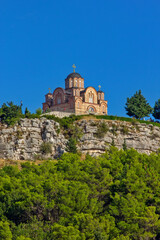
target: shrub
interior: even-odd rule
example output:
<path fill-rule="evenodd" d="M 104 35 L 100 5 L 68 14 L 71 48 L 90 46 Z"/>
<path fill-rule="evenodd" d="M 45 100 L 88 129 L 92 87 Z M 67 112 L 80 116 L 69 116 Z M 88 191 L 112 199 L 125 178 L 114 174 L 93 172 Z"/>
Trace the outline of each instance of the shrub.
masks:
<path fill-rule="evenodd" d="M 90 126 L 94 126 L 92 127 L 97 126 L 98 126 L 98 123 L 94 121 L 90 123 Z"/>
<path fill-rule="evenodd" d="M 77 143 L 75 138 L 71 137 L 71 139 L 70 137 L 67 143 L 66 151 L 69 152 L 73 153 L 77 153 L 77 148 L 76 143 Z"/>
<path fill-rule="evenodd" d="M 113 138 L 112 139 L 111 146 L 115 147 L 115 142 Z"/>
<path fill-rule="evenodd" d="M 77 141 L 83 136 L 83 132 L 81 128 L 76 124 L 72 125 L 71 125 L 69 129 L 67 131 L 69 136 L 73 138 Z"/>
<path fill-rule="evenodd" d="M 113 135 L 117 135 L 116 131 L 118 130 L 117 126 L 114 124 L 113 123 L 111 131 Z"/>
<path fill-rule="evenodd" d="M 138 121 L 134 118 L 133 117 L 131 123 L 132 121 L 132 125 L 137 125 L 138 123 Z"/>
<path fill-rule="evenodd" d="M 40 147 L 40 150 L 42 154 L 51 154 L 52 152 L 52 148 L 51 143 L 47 142 L 43 142 Z"/>
<path fill-rule="evenodd" d="M 100 123 L 97 127 L 97 131 L 95 135 L 95 136 L 99 138 L 103 138 L 106 133 L 107 133 L 109 129 L 105 122 Z"/>
<path fill-rule="evenodd" d="M 36 111 L 37 116 L 38 115 L 41 115 L 42 113 L 42 109 L 40 108 L 39 107 Z"/>
<path fill-rule="evenodd" d="M 18 139 L 22 139 L 23 138 L 22 135 L 23 137 L 23 132 L 19 130 L 17 130 L 17 137 Z"/>
<path fill-rule="evenodd" d="M 124 142 L 122 146 L 123 146 L 123 150 L 126 151 L 127 149 L 126 139 L 124 139 Z"/>
<path fill-rule="evenodd" d="M 123 134 L 128 134 L 129 130 L 127 126 L 123 125 L 121 131 Z"/>

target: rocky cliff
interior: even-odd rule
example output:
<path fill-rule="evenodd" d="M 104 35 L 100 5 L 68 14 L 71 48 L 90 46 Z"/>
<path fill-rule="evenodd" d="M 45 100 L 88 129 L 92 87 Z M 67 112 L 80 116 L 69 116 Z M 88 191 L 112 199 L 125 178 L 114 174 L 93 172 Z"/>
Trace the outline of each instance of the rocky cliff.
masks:
<path fill-rule="evenodd" d="M 132 123 L 121 121 L 95 120 L 80 120 L 75 123 L 82 131 L 83 135 L 79 141 L 78 146 L 79 151 L 83 153 L 88 153 L 96 156 L 102 153 L 104 153 L 106 148 L 113 144 L 120 149 L 123 147 L 132 148 L 136 149 L 138 152 L 150 154 L 152 152 L 156 152 L 160 147 L 160 128 L 151 124 Z M 60 130 L 60 124 L 52 120 L 48 120 L 44 118 L 40 119 L 21 119 L 19 123 L 12 127 L 8 127 L 5 125 L 0 124 L 0 158 L 7 159 L 12 159 L 16 160 L 21 159 L 34 159 L 41 154 L 40 149 L 43 142 L 50 142 L 52 149 L 52 153 L 42 157 L 49 157 L 54 158 L 59 156 L 65 151 L 67 142 L 68 141 L 65 137 L 62 130 Z"/>

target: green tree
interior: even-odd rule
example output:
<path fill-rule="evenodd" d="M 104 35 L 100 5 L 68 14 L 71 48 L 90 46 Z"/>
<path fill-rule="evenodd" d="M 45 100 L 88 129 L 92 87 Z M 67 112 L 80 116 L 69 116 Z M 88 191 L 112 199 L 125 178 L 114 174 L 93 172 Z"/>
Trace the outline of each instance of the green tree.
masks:
<path fill-rule="evenodd" d="M 160 119 L 160 99 L 157 99 L 159 100 L 155 102 L 155 105 L 153 110 L 153 114 L 152 114 L 155 119 Z"/>
<path fill-rule="evenodd" d="M 153 109 L 151 107 L 145 98 L 141 93 L 141 90 L 140 90 L 134 94 L 131 98 L 127 98 L 126 106 L 125 108 L 127 112 L 127 115 L 139 119 L 146 117 L 148 117 L 150 113 L 151 114 Z"/>
<path fill-rule="evenodd" d="M 2 107 L 0 109 L 0 118 L 2 123 L 6 123 L 8 125 L 12 125 L 17 121 L 23 116 L 22 111 L 22 105 L 18 106 L 19 105 L 14 105 L 13 102 L 7 102 L 7 104 L 3 103 Z"/>
<path fill-rule="evenodd" d="M 0 239 L 5 240 L 27 240 L 31 239 L 38 240 L 52 240 L 56 239 L 65 240 L 83 240 L 87 239 L 100 240 L 106 240 L 110 239 L 117 240 L 144 239 L 142 240 L 160 239 L 160 168 L 160 153 L 153 153 L 149 155 L 139 153 L 133 149 L 119 150 L 113 146 L 102 155 L 96 158 L 88 155 L 82 160 L 80 155 L 71 153 L 64 153 L 58 161 L 46 161 L 37 166 L 33 163 L 26 162 L 22 164 L 20 169 L 16 166 L 6 166 L 0 169 Z"/>
<path fill-rule="evenodd" d="M 30 240 L 32 239 L 27 237 L 20 235 L 22 236 L 17 237 L 16 240 Z"/>
<path fill-rule="evenodd" d="M 83 238 L 80 238 L 79 231 L 75 228 L 71 226 L 68 226 L 68 227 L 57 224 L 56 223 L 53 227 L 52 233 L 50 235 L 50 239 L 57 240 L 80 240 Z"/>
<path fill-rule="evenodd" d="M 38 115 L 41 115 L 42 113 L 42 109 L 40 108 L 39 107 L 36 111 L 37 116 Z"/>
<path fill-rule="evenodd" d="M 3 240 L 11 240 L 12 238 L 12 234 L 10 229 L 9 224 L 7 221 L 0 221 L 0 239 Z"/>
<path fill-rule="evenodd" d="M 31 116 L 31 112 L 29 111 L 27 107 L 25 109 L 25 117 L 28 118 Z"/>

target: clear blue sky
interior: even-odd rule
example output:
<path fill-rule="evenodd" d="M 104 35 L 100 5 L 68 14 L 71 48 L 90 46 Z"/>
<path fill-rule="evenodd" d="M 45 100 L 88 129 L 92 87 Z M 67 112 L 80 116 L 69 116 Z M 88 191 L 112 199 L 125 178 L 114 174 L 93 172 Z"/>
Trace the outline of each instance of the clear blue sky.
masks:
<path fill-rule="evenodd" d="M 53 90 L 57 87 L 64 87 L 64 80 L 68 74 L 72 72 L 72 66 L 73 62 L 77 66 L 76 71 L 84 77 L 85 81 L 85 86 L 93 86 L 98 90 L 99 83 L 105 93 L 105 97 L 108 102 L 108 113 L 114 115 L 125 116 L 125 111 L 124 107 L 127 97 L 131 97 L 135 92 L 141 89 L 143 94 L 151 105 L 154 106 L 155 101 L 160 98 L 160 0 L 136 0 L 132 1 L 124 0 L 13 0 L 0 0 L 0 106 L 3 102 L 12 101 L 18 105 L 22 99 L 24 109 L 26 106 L 33 112 L 41 106 L 49 87 Z"/>

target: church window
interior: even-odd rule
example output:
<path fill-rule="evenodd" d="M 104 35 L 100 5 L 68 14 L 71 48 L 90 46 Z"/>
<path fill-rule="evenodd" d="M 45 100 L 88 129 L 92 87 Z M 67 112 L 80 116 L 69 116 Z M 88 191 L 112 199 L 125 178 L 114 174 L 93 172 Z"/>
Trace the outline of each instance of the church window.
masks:
<path fill-rule="evenodd" d="M 91 91 L 89 94 L 89 103 L 93 103 L 93 93 Z"/>
<path fill-rule="evenodd" d="M 79 86 L 81 89 L 81 80 L 79 80 Z"/>
<path fill-rule="evenodd" d="M 58 97 L 57 100 L 57 104 L 61 104 L 61 97 Z"/>
<path fill-rule="evenodd" d="M 92 107 L 90 107 L 89 110 L 89 112 L 94 112 L 94 108 Z"/>
<path fill-rule="evenodd" d="M 62 102 L 62 97 L 60 93 L 58 93 L 56 97 L 56 104 L 61 104 Z"/>
<path fill-rule="evenodd" d="M 77 87 L 77 78 L 75 81 L 75 87 Z"/>
<path fill-rule="evenodd" d="M 73 80 L 71 80 L 70 83 L 71 87 L 73 87 Z"/>

